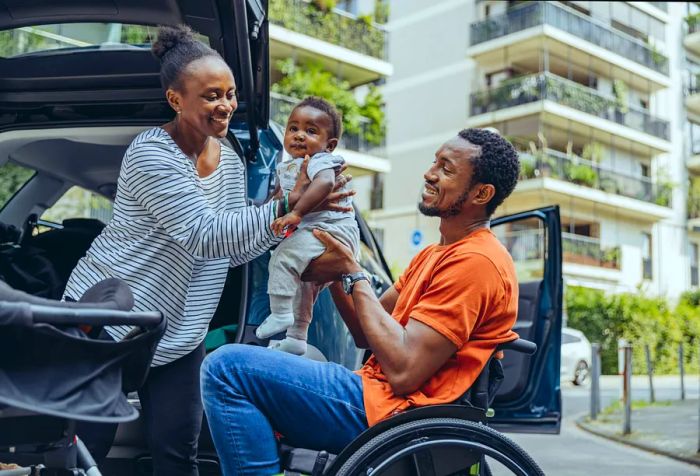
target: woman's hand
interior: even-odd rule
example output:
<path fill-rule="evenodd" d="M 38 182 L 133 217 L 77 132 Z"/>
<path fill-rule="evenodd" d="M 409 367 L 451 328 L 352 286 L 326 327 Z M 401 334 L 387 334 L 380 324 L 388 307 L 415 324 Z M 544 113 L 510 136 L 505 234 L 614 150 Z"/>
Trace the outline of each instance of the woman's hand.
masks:
<path fill-rule="evenodd" d="M 362 271 L 362 269 L 356 261 L 350 249 L 328 233 L 318 229 L 313 229 L 314 236 L 325 246 L 326 250 L 322 255 L 312 260 L 307 268 L 303 273 L 301 277 L 302 281 L 310 281 L 320 283 L 325 283 L 340 280 L 341 275 Z"/>
<path fill-rule="evenodd" d="M 348 167 L 346 163 L 343 164 L 336 173 L 335 184 L 333 190 L 322 203 L 313 210 L 316 211 L 329 211 L 350 212 L 354 208 L 341 206 L 337 203 L 348 197 L 354 196 L 356 192 L 353 189 L 345 192 L 337 192 L 352 180 L 352 176 L 342 174 Z M 292 209 L 311 182 L 307 170 L 310 156 L 306 155 L 301 165 L 298 177 L 294 187 L 290 192 L 288 198 L 289 207 Z"/>

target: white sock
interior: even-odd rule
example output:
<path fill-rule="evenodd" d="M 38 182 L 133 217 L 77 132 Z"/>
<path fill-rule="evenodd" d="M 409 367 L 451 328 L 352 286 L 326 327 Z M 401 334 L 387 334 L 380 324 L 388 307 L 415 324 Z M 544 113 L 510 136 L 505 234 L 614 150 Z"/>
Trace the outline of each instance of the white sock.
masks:
<path fill-rule="evenodd" d="M 255 331 L 256 335 L 259 339 L 265 339 L 284 331 L 294 323 L 293 306 L 292 302 L 294 297 L 288 296 L 270 295 L 270 303 L 271 313 Z"/>
<path fill-rule="evenodd" d="M 307 348 L 307 343 L 305 340 L 297 339 L 296 338 L 287 336 L 281 341 L 276 341 L 270 344 L 269 348 L 297 355 L 305 355 Z"/>

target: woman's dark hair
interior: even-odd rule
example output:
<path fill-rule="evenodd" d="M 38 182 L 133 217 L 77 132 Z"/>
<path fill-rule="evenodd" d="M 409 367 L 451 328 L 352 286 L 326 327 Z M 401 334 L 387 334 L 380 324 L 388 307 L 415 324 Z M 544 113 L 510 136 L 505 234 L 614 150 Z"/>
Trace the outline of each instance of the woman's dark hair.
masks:
<path fill-rule="evenodd" d="M 327 131 L 330 137 L 340 139 L 342 132 L 342 117 L 339 111 L 328 101 L 320 97 L 314 96 L 308 96 L 301 101 L 293 108 L 292 112 L 301 107 L 311 107 L 328 115 L 331 120 L 332 127 L 331 130 Z"/>
<path fill-rule="evenodd" d="M 222 57 L 215 50 L 195 39 L 195 34 L 186 24 L 173 27 L 164 26 L 159 28 L 158 35 L 151 48 L 152 52 L 161 62 L 160 77 L 163 89 L 174 88 L 180 88 L 180 82 L 182 73 L 191 62 L 207 56 Z"/>

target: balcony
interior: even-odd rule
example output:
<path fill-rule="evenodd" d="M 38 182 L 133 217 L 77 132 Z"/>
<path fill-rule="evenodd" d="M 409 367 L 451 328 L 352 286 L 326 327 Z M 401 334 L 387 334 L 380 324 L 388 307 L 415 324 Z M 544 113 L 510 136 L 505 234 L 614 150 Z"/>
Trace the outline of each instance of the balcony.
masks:
<path fill-rule="evenodd" d="M 495 88 L 471 94 L 471 117 L 509 108 L 542 101 L 549 101 L 603 119 L 650 135 L 665 141 L 669 140 L 669 122 L 651 115 L 644 110 L 627 106 L 625 112 L 613 96 L 605 96 L 596 90 L 549 73 L 545 72 L 515 78 L 504 81 L 501 85 Z M 581 120 L 580 114 L 574 114 L 574 120 Z M 604 130 L 609 130 L 608 126 L 600 126 Z"/>
<path fill-rule="evenodd" d="M 690 83 L 687 87 L 685 91 L 686 93 L 686 97 L 685 101 L 688 111 L 700 117 L 700 81 L 697 74 L 690 76 Z"/>
<path fill-rule="evenodd" d="M 563 259 L 564 263 L 603 268 L 613 270 L 619 270 L 621 261 L 621 250 L 619 246 L 602 248 L 599 239 L 586 236 L 563 232 L 562 237 Z M 516 265 L 524 262 L 541 261 L 544 257 L 544 229 L 528 229 L 499 234 L 499 239 L 506 244 Z"/>
<path fill-rule="evenodd" d="M 557 2 L 528 2 L 521 6 L 514 7 L 507 12 L 472 24 L 470 30 L 471 45 L 474 46 L 536 27 L 542 27 L 546 29 L 537 35 L 544 33 L 548 35 L 547 28 L 553 28 L 611 52 L 618 56 L 618 61 L 610 60 L 611 64 L 615 65 L 629 60 L 667 77 L 669 73 L 668 58 L 662 54 L 649 44 L 615 29 L 599 20 L 582 14 Z M 639 75 L 630 65 L 627 70 Z M 591 56 L 601 56 L 592 51 Z"/>
<path fill-rule="evenodd" d="M 384 158 L 385 154 L 384 147 L 384 139 L 378 143 L 373 142 L 366 133 L 370 120 L 362 116 L 359 133 L 344 133 L 337 148 L 351 167 L 353 175 L 358 176 L 376 172 L 390 172 L 390 167 L 388 160 Z M 284 127 L 290 113 L 299 100 L 294 98 L 271 92 L 271 102 L 270 115 L 271 119 Z"/>
<path fill-rule="evenodd" d="M 639 175 L 627 174 L 595 163 L 574 155 L 570 155 L 551 149 L 547 149 L 538 152 L 536 156 L 528 153 L 521 153 L 521 180 L 527 180 L 547 177 L 570 182 L 574 184 L 666 207 L 670 206 L 671 187 L 653 183 L 650 178 Z"/>
<path fill-rule="evenodd" d="M 387 32 L 383 26 L 363 17 L 358 17 L 340 10 L 322 11 L 310 2 L 303 0 L 270 0 L 269 7 L 270 35 L 271 41 L 270 54 L 273 59 L 295 57 L 297 61 L 321 61 L 328 70 L 336 71 L 353 85 L 363 84 L 392 74 L 393 69 L 387 61 Z"/>
<path fill-rule="evenodd" d="M 686 35 L 683 39 L 683 44 L 688 50 L 697 55 L 700 55 L 700 12 L 686 16 L 685 21 L 687 29 Z"/>

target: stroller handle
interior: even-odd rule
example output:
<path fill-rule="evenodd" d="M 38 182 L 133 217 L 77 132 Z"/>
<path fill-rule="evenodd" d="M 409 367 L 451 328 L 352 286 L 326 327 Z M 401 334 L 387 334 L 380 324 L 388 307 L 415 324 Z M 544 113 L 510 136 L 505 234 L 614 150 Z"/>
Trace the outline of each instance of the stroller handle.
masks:
<path fill-rule="evenodd" d="M 29 312 L 34 323 L 45 323 L 55 325 L 80 325 L 105 326 L 126 325 L 148 327 L 156 327 L 164 317 L 157 311 L 132 312 L 97 308 L 82 307 L 78 308 L 56 307 L 15 302 L 1 302 L 2 307 L 9 310 L 13 309 L 19 312 Z"/>

